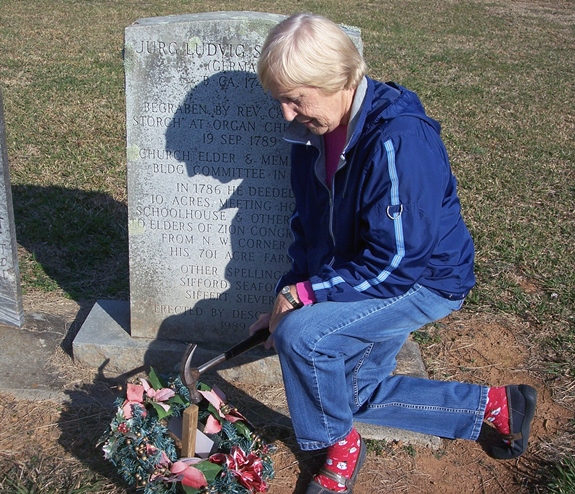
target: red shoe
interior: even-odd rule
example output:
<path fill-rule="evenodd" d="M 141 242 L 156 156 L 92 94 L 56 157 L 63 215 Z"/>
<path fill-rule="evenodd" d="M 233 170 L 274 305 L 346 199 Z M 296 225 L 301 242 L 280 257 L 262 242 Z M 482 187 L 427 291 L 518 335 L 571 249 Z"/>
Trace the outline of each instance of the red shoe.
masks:
<path fill-rule="evenodd" d="M 537 393 L 536 389 L 527 385 L 511 385 L 506 387 L 509 414 L 510 434 L 506 435 L 500 435 L 502 442 L 500 446 L 493 446 L 492 451 L 493 456 L 498 459 L 512 459 L 518 457 L 524 453 L 527 448 L 531 423 L 533 419 L 536 407 Z"/>

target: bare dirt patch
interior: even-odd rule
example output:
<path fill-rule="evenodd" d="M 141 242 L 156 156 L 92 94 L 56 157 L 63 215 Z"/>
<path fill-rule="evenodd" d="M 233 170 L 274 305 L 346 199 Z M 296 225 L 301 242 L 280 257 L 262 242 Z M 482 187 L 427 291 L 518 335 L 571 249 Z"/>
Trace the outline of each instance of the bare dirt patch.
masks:
<path fill-rule="evenodd" d="M 530 448 L 522 458 L 510 461 L 498 461 L 487 456 L 482 443 L 444 440 L 440 450 L 398 443 L 378 445 L 377 451 L 371 450 L 354 489 L 355 494 L 382 492 L 425 493 L 514 493 L 539 491 L 545 462 L 559 452 L 558 438 L 566 433 L 573 412 L 553 401 L 549 384 L 543 381 L 537 369 L 530 368 L 532 350 L 521 336 L 534 329 L 514 318 L 470 313 L 465 310 L 426 330 L 426 341 L 422 348 L 427 368 L 431 378 L 467 381 L 493 385 L 512 383 L 529 383 L 539 390 L 539 399 Z M 66 381 L 64 392 L 71 398 L 64 404 L 46 401 L 16 399 L 8 395 L 0 396 L 0 474 L 10 471 L 12 475 L 36 476 L 40 485 L 49 483 L 64 475 L 82 486 L 82 478 L 99 479 L 101 492 L 128 492 L 115 476 L 113 467 L 104 460 L 96 444 L 112 417 L 111 402 L 122 393 L 110 383 L 99 381 L 93 370 L 77 367 L 63 350 L 55 353 L 52 364 L 59 366 Z M 219 383 L 237 405 L 277 446 L 274 461 L 276 476 L 270 487 L 271 494 L 305 493 L 305 485 L 322 460 L 320 456 L 298 451 L 290 429 L 275 420 L 274 413 L 254 399 L 261 390 L 236 383 Z M 35 299 L 34 311 L 49 310 L 70 321 L 70 331 L 78 321 L 78 306 L 72 302 Z M 277 400 L 283 400 L 282 389 L 277 389 Z"/>

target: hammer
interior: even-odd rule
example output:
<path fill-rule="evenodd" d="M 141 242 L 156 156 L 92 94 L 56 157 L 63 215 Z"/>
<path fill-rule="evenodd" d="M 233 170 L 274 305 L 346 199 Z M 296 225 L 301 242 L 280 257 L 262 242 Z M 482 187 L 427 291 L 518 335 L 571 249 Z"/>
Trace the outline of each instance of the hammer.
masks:
<path fill-rule="evenodd" d="M 181 361 L 180 368 L 180 377 L 183 383 L 188 389 L 190 393 L 192 403 L 199 403 L 203 397 L 198 391 L 196 385 L 201 375 L 221 363 L 231 359 L 265 342 L 270 335 L 269 329 L 265 328 L 254 333 L 253 335 L 237 344 L 225 352 L 217 356 L 198 367 L 191 367 L 191 363 L 197 344 L 193 343 L 189 344 Z"/>

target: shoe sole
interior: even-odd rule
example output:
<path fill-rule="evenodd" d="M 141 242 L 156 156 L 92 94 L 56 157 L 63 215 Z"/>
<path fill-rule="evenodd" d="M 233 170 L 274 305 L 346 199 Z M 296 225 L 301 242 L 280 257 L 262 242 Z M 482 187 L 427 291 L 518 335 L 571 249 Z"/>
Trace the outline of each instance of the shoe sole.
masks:
<path fill-rule="evenodd" d="M 527 449 L 530 432 L 530 428 L 535 412 L 537 397 L 537 392 L 535 388 L 527 385 L 520 385 L 518 386 L 508 386 L 507 393 L 510 412 L 510 431 L 512 435 L 520 433 L 522 438 L 513 440 L 510 445 L 504 447 L 494 446 L 492 451 L 495 458 L 500 459 L 513 459 L 522 455 Z M 524 403 L 524 409 L 522 414 L 519 410 L 513 410 L 513 400 L 519 398 L 520 395 L 523 399 Z M 515 430 L 515 424 L 514 415 L 522 415 L 522 419 L 519 432 Z M 521 417 L 515 417 L 516 419 Z"/>

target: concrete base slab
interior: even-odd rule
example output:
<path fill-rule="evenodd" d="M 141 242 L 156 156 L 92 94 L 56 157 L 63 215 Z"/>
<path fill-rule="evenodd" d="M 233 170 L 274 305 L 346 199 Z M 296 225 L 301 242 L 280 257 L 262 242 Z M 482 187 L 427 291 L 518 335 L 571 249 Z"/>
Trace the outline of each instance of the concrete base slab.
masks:
<path fill-rule="evenodd" d="M 401 443 L 407 445 L 413 445 L 422 446 L 436 451 L 442 448 L 442 439 L 431 435 L 418 433 L 406 430 L 368 424 L 356 421 L 354 424 L 359 433 L 364 439 L 382 441 L 389 443 Z M 282 415 L 281 425 L 287 427 L 291 427 L 291 420 L 288 407 L 275 407 L 274 411 Z"/>
<path fill-rule="evenodd" d="M 185 352 L 187 344 L 179 341 L 171 340 L 156 340 L 131 337 L 129 333 L 130 316 L 128 302 L 101 300 L 96 303 L 73 341 L 73 352 L 74 360 L 87 367 L 99 369 L 100 373 L 108 379 L 124 380 L 128 377 L 148 372 L 150 367 L 164 373 L 178 372 L 181 359 Z M 260 347 L 219 366 L 216 372 L 221 378 L 229 382 L 275 386 L 283 386 L 280 366 L 278 357 Z M 391 442 L 400 441 L 409 444 L 415 444 L 437 449 L 441 448 L 441 438 L 362 423 L 356 423 L 357 427 L 364 438 Z M 398 365 L 395 373 L 428 378 L 418 345 L 409 339 L 398 355 Z M 227 347 L 203 345 L 195 350 L 194 357 L 195 366 L 204 363 L 228 349 Z M 289 417 L 287 407 L 277 412 Z"/>
<path fill-rule="evenodd" d="M 100 300 L 95 304 L 75 338 L 72 345 L 74 360 L 84 366 L 99 369 L 102 375 L 108 379 L 124 379 L 128 376 L 146 372 L 152 367 L 162 373 L 170 373 L 179 372 L 180 362 L 187 347 L 187 343 L 175 340 L 134 338 L 129 335 L 130 314 L 128 302 L 107 300 Z M 232 362 L 223 364 L 218 367 L 218 373 L 227 380 L 233 380 L 263 384 L 281 384 L 281 372 L 276 355 L 262 349 L 253 350 L 235 358 Z M 217 345 L 202 344 L 194 352 L 193 362 L 196 366 L 206 362 L 230 348 Z"/>
<path fill-rule="evenodd" d="M 152 340 L 132 338 L 129 333 L 130 314 L 128 302 L 102 300 L 95 304 L 75 338 L 72 345 L 73 355 L 75 361 L 87 367 L 98 368 L 106 378 L 111 378 L 146 372 L 150 366 L 157 367 L 163 371 L 171 371 L 174 363 L 178 362 L 185 350 L 186 344 L 169 340 Z"/>
<path fill-rule="evenodd" d="M 442 439 L 433 435 L 422 434 L 406 430 L 392 428 L 379 426 L 356 422 L 355 427 L 363 438 L 373 440 L 384 441 L 388 443 L 394 443 L 399 442 L 406 445 L 416 445 L 426 447 L 435 451 L 442 449 Z"/>
<path fill-rule="evenodd" d="M 66 399 L 66 394 L 62 391 L 66 380 L 62 377 L 59 367 L 53 363 L 53 355 L 61 344 L 67 330 L 66 321 L 56 316 L 41 313 L 27 312 L 24 326 L 20 328 L 0 324 L 0 393 L 11 395 L 18 399 L 31 400 L 49 400 L 60 402 Z"/>

